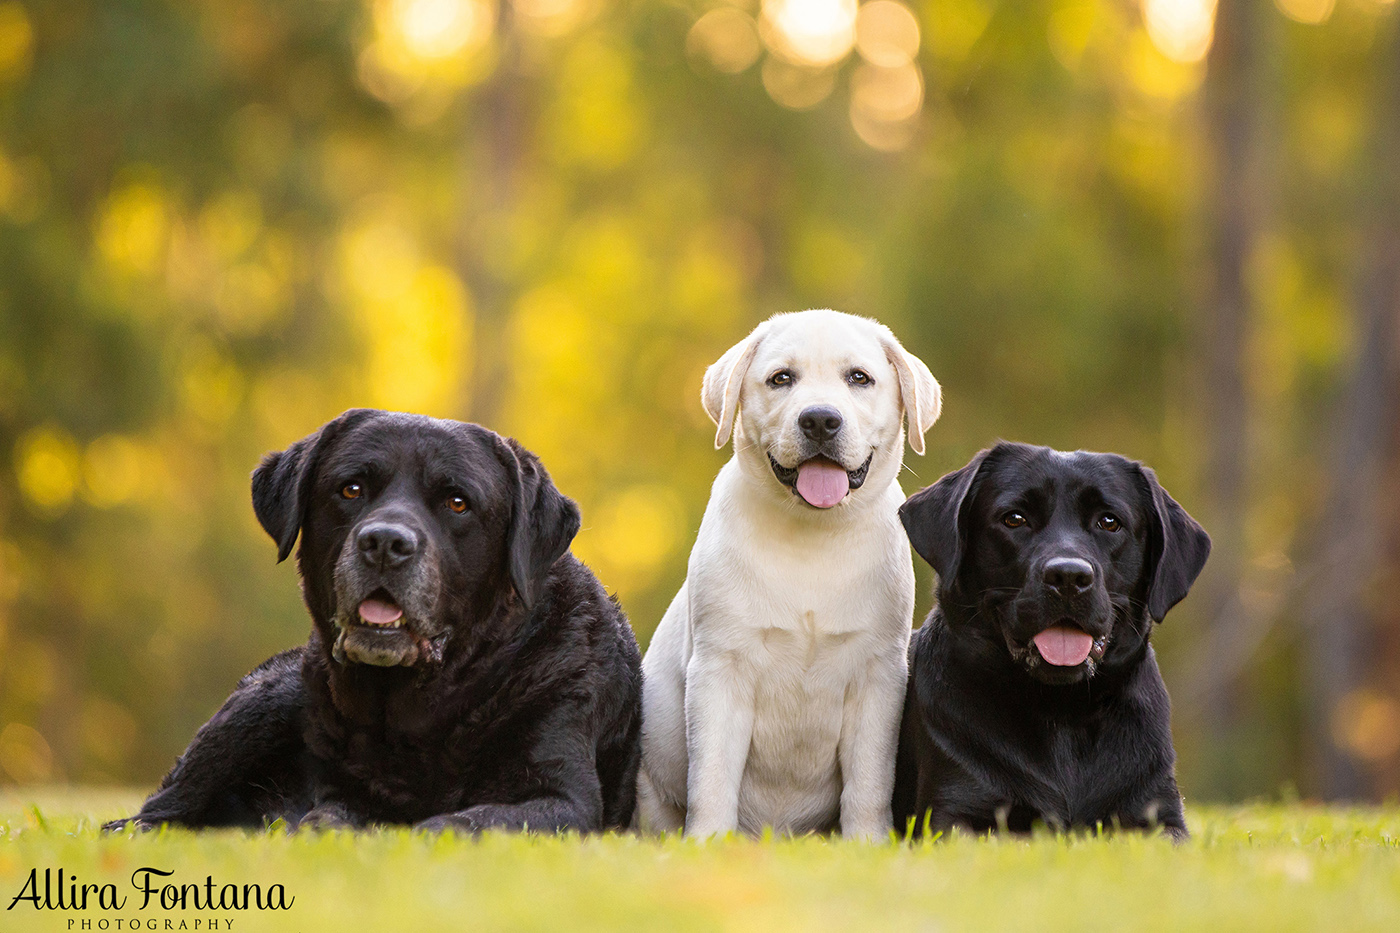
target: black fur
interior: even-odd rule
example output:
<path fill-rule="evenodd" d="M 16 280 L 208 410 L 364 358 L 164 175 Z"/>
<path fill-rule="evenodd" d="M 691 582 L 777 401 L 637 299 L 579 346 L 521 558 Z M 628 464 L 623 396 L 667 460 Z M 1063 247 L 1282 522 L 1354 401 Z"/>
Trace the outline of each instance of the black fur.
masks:
<path fill-rule="evenodd" d="M 144 825 L 257 826 L 281 818 L 293 826 L 411 824 L 431 830 L 491 828 L 594 831 L 627 826 L 632 817 L 639 752 L 641 658 L 621 609 L 567 548 L 580 527 L 578 508 L 558 491 L 533 453 L 477 425 L 356 409 L 264 461 L 252 479 L 255 512 L 285 559 L 301 535 L 298 559 L 313 629 L 307 645 L 279 654 L 245 677 L 133 819 Z M 372 623 L 363 607 L 372 601 L 400 608 L 402 627 Z"/>
<path fill-rule="evenodd" d="M 1149 642 L 1150 628 L 1186 595 L 1210 553 L 1208 535 L 1161 487 L 1152 471 L 1124 457 L 1001 443 L 909 499 L 899 511 L 914 548 L 938 573 L 938 605 L 910 643 L 911 673 L 901 730 L 893 808 L 897 827 L 951 829 L 1029 831 L 1036 821 L 1055 827 L 1160 827 L 1179 840 L 1187 835 L 1175 774 L 1169 699 Z M 1075 667 L 1051 665 L 1031 639 L 1055 625 L 1078 627 L 1095 639 L 1091 655 Z M 1094 574 L 1079 587 L 1054 587 L 1046 562 L 1059 558 L 1087 560 Z"/>

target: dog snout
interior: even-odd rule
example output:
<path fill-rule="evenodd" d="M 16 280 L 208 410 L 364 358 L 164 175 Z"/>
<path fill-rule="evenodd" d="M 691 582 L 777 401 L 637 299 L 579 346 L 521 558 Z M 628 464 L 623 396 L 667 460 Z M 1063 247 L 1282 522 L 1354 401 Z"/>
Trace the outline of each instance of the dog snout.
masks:
<path fill-rule="evenodd" d="M 419 535 L 412 529 L 402 524 L 386 522 L 372 522 L 363 526 L 356 536 L 356 544 L 362 559 L 373 568 L 383 570 L 400 567 L 418 554 L 421 544 Z"/>
<path fill-rule="evenodd" d="M 798 419 L 799 426 L 805 436 L 816 443 L 823 443 L 835 437 L 844 422 L 839 411 L 830 406 L 813 406 L 803 410 Z"/>
<path fill-rule="evenodd" d="M 1072 557 L 1055 557 L 1046 562 L 1043 569 L 1042 578 L 1046 587 L 1064 597 L 1071 597 L 1081 595 L 1092 587 L 1095 581 L 1094 567 L 1085 559 Z"/>

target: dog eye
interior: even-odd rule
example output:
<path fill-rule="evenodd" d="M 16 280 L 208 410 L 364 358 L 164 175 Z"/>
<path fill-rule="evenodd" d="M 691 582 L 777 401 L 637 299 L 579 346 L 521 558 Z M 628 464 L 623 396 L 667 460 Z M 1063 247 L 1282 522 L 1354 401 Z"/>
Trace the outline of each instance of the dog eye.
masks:
<path fill-rule="evenodd" d="M 847 375 L 847 379 L 850 384 L 858 386 L 865 386 L 872 385 L 874 381 L 872 377 L 866 372 L 860 369 L 854 369 Z"/>
<path fill-rule="evenodd" d="M 349 483 L 342 487 L 339 494 L 346 499 L 359 499 L 363 494 L 363 487 L 358 483 Z"/>
<path fill-rule="evenodd" d="M 1110 513 L 1106 513 L 1098 519 L 1097 526 L 1103 530 L 1110 532 L 1115 532 L 1121 529 L 1121 522 L 1117 517 Z"/>
<path fill-rule="evenodd" d="M 767 381 L 767 385 L 773 388 L 777 388 L 789 385 L 793 382 L 793 376 L 791 372 L 787 370 L 779 370 L 768 377 Z"/>
<path fill-rule="evenodd" d="M 460 514 L 465 512 L 467 508 L 467 503 L 465 499 L 459 496 L 448 497 L 446 503 L 448 508 L 455 513 Z"/>
<path fill-rule="evenodd" d="M 1004 514 L 1001 520 L 1004 525 L 1009 528 L 1018 528 L 1027 524 L 1027 520 L 1023 514 L 1015 511 Z"/>

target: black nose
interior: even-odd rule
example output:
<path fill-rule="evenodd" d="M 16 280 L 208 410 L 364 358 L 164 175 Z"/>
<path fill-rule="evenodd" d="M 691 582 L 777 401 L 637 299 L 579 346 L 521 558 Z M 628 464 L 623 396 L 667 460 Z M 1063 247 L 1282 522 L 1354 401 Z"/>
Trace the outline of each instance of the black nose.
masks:
<path fill-rule="evenodd" d="M 823 442 L 831 439 L 837 434 L 843 422 L 841 414 L 832 406 L 814 406 L 803 410 L 798 419 L 799 426 L 806 437 L 814 441 Z"/>
<path fill-rule="evenodd" d="M 419 551 L 419 537 L 414 531 L 403 525 L 375 521 L 362 527 L 355 540 L 362 558 L 374 568 L 389 569 L 400 566 L 412 558 Z"/>
<path fill-rule="evenodd" d="M 1094 581 L 1094 571 L 1092 565 L 1084 559 L 1067 557 L 1061 557 L 1048 560 L 1043 571 L 1043 580 L 1046 586 L 1065 596 L 1080 594 L 1089 589 Z"/>

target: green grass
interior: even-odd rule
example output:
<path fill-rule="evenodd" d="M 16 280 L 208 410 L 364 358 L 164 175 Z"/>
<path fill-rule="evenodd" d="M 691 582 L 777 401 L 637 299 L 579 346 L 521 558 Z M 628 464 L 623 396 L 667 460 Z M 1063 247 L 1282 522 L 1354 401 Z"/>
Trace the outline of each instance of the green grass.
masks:
<path fill-rule="evenodd" d="M 1195 808 L 1188 815 L 1195 837 L 1183 847 L 1139 835 L 991 839 L 961 837 L 932 844 L 869 846 L 832 839 L 728 840 L 706 844 L 616 836 L 582 839 L 488 835 L 480 840 L 422 837 L 404 831 L 310 834 L 169 831 L 101 837 L 99 821 L 132 810 L 136 794 L 68 790 L 25 793 L 0 791 L 0 931 L 67 930 L 69 920 L 142 920 L 141 930 L 207 917 L 232 918 L 234 931 L 564 930 L 1073 930 L 1400 930 L 1400 807 L 1344 809 L 1291 805 Z M 129 877 L 142 865 L 174 870 L 176 883 L 281 883 L 296 900 L 286 913 L 140 909 Z M 27 901 L 5 910 L 33 869 L 61 867 L 84 882 L 113 883 L 129 900 L 121 911 L 35 911 Z"/>

